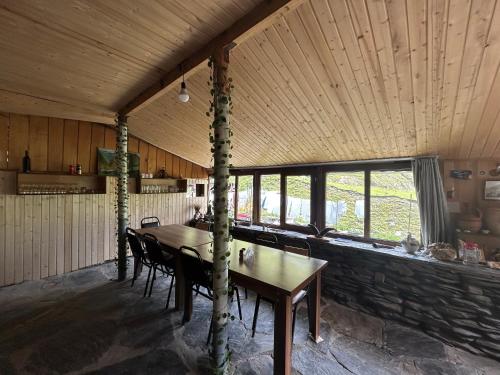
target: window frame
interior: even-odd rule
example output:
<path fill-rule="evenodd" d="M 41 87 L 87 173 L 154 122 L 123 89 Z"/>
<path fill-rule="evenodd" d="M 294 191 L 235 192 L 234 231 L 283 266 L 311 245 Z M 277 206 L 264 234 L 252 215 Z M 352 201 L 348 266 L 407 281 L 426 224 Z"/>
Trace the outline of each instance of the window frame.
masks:
<path fill-rule="evenodd" d="M 346 238 L 369 243 L 377 243 L 394 245 L 398 242 L 370 237 L 371 227 L 371 171 L 411 171 L 411 159 L 397 160 L 382 161 L 378 160 L 357 162 L 321 164 L 306 166 L 299 165 L 278 167 L 245 168 L 231 169 L 231 175 L 236 176 L 236 191 L 235 218 L 237 213 L 238 187 L 238 176 L 246 176 L 253 175 L 253 225 L 263 225 L 273 228 L 296 231 L 303 233 L 310 233 L 308 226 L 295 225 L 286 223 L 286 177 L 291 176 L 298 176 L 309 175 L 311 179 L 311 205 L 310 209 L 311 215 L 311 223 L 320 228 L 325 227 L 326 217 L 325 207 L 326 203 L 326 177 L 329 172 L 365 172 L 364 207 L 365 212 L 364 221 L 364 231 L 363 236 L 340 234 L 329 234 L 330 237 Z M 262 175 L 280 174 L 280 225 L 262 223 L 260 219 L 260 203 L 261 187 L 260 183 Z"/>

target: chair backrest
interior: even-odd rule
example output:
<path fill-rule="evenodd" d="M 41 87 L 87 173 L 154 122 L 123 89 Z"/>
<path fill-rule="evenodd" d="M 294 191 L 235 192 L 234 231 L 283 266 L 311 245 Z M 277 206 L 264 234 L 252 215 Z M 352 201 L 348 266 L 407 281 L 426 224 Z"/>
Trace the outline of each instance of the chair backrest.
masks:
<path fill-rule="evenodd" d="M 195 226 L 197 229 L 209 231 L 210 229 L 210 223 L 204 222 L 197 222 Z"/>
<path fill-rule="evenodd" d="M 140 235 L 136 233 L 133 229 L 129 228 L 126 228 L 126 233 L 127 237 L 132 253 L 135 258 L 143 258 L 144 256 L 144 250 L 142 242 Z"/>
<path fill-rule="evenodd" d="M 141 228 L 147 228 L 158 227 L 161 225 L 160 222 L 159 218 L 155 216 L 151 216 L 153 217 L 146 217 L 141 220 Z"/>
<path fill-rule="evenodd" d="M 256 236 L 256 242 L 263 245 L 275 247 L 278 245 L 278 240 L 277 236 L 271 233 L 261 233 Z"/>
<path fill-rule="evenodd" d="M 198 251 L 193 248 L 186 246 L 182 246 L 180 249 L 181 253 L 181 257 L 182 269 L 183 269 L 185 278 L 189 280 L 195 284 L 197 284 L 210 290 L 212 289 L 212 273 L 211 266 L 204 263 Z"/>
<path fill-rule="evenodd" d="M 173 259 L 173 255 L 165 251 L 163 247 L 155 236 L 149 233 L 145 233 L 142 237 L 149 259 L 152 263 L 161 264 L 165 265 L 166 264 Z"/>
<path fill-rule="evenodd" d="M 310 249 L 306 248 L 302 248 L 288 245 L 285 245 L 283 250 L 286 252 L 288 252 L 304 256 L 309 257 L 310 255 Z"/>

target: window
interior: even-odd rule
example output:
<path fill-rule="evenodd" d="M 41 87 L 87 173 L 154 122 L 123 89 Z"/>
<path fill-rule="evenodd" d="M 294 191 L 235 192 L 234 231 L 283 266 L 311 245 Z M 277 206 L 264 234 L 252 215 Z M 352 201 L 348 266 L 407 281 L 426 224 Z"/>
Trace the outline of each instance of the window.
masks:
<path fill-rule="evenodd" d="M 273 174 L 271 175 L 262 175 L 260 182 L 261 186 L 260 193 L 260 222 L 268 224 L 280 224 L 281 202 L 281 196 L 280 192 L 281 178 L 280 174 Z"/>
<path fill-rule="evenodd" d="M 235 176 L 230 176 L 228 182 L 228 200 L 227 204 L 228 214 L 229 218 L 234 218 L 235 207 L 234 205 L 235 199 L 234 201 L 235 193 Z M 214 179 L 211 175 L 209 178 L 209 203 L 212 207 L 212 212 L 214 212 Z"/>
<path fill-rule="evenodd" d="M 238 176 L 238 190 L 237 194 L 238 198 L 237 211 L 237 219 L 245 221 L 252 221 L 253 207 L 253 175 L 247 176 Z"/>
<path fill-rule="evenodd" d="M 413 175 L 411 171 L 372 171 L 371 176 L 370 199 L 370 222 L 371 232 L 370 237 L 380 239 L 396 241 L 400 241 L 409 232 L 418 239 L 420 236 L 420 220 L 413 179 Z"/>
<path fill-rule="evenodd" d="M 326 191 L 325 223 L 327 227 L 334 227 L 340 232 L 346 234 L 364 236 L 364 224 L 365 210 L 364 206 L 365 192 L 364 186 L 365 176 L 365 172 L 332 172 L 326 174 L 326 180 L 325 193 Z"/>
<path fill-rule="evenodd" d="M 311 221 L 311 177 L 307 175 L 300 176 L 286 176 L 286 223 L 296 225 L 308 225 Z"/>

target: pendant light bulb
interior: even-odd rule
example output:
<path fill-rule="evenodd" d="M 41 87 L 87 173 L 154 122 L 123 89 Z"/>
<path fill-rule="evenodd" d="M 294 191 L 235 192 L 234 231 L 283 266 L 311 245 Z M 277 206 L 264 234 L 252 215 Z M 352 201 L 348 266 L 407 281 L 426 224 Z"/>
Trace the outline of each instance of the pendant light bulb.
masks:
<path fill-rule="evenodd" d="M 183 79 L 181 84 L 181 88 L 178 95 L 178 98 L 180 102 L 184 103 L 188 102 L 190 97 L 184 80 L 184 73 L 183 75 Z"/>

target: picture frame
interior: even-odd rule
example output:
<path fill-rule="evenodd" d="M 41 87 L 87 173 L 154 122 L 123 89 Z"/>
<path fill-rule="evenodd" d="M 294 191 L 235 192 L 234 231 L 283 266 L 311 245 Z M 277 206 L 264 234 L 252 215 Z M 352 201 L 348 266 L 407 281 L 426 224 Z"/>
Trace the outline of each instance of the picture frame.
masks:
<path fill-rule="evenodd" d="M 500 180 L 487 180 L 486 182 L 485 180 L 484 195 L 484 199 L 487 200 L 500 200 Z"/>
<path fill-rule="evenodd" d="M 103 176 L 116 176 L 116 171 L 115 167 L 114 160 L 116 156 L 116 150 L 111 149 L 97 148 L 98 170 L 98 175 Z M 140 153 L 127 153 L 128 161 L 128 171 L 129 177 L 139 177 L 140 173 Z"/>

